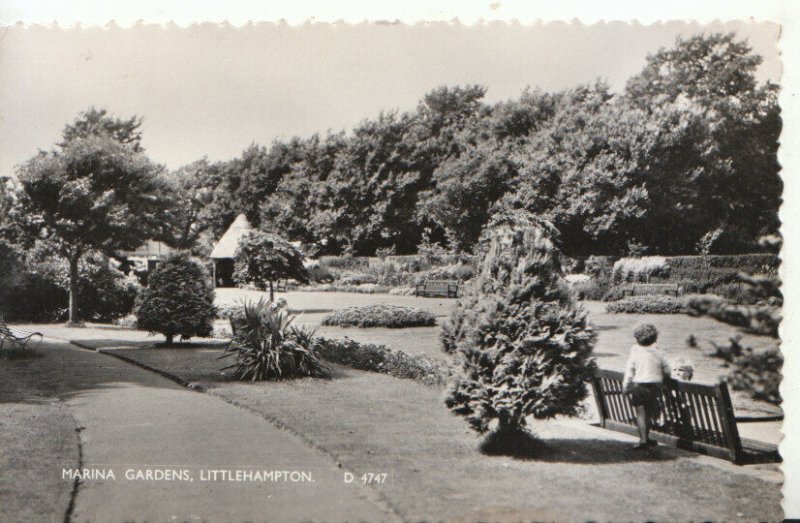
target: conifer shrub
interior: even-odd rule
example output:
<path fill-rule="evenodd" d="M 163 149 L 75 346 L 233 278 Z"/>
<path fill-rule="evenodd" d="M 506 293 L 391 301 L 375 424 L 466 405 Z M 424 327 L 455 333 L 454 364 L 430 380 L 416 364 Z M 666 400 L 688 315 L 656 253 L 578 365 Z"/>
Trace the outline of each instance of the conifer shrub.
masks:
<path fill-rule="evenodd" d="M 148 286 L 140 293 L 135 310 L 138 327 L 153 333 L 160 333 L 165 336 L 167 345 L 172 344 L 174 337 L 179 336 L 183 339 L 194 337 L 206 337 L 211 334 L 216 311 L 214 304 L 214 291 L 210 277 L 202 266 L 190 258 L 189 253 L 179 252 L 167 258 L 148 278 Z"/>
<path fill-rule="evenodd" d="M 443 349 L 455 359 L 456 376 L 449 387 L 444 403 L 456 414 L 464 417 L 472 429 L 483 435 L 497 422 L 496 430 L 485 441 L 501 446 L 500 453 L 516 452 L 530 446 L 530 434 L 525 430 L 526 418 L 545 419 L 560 415 L 576 415 L 581 401 L 587 397 L 586 383 L 596 367 L 592 354 L 596 334 L 562 276 L 558 250 L 554 242 L 555 232 L 552 226 L 531 216 L 515 212 L 500 217 L 486 232 L 481 247 L 484 254 L 476 276 L 467 285 L 442 333 Z M 496 453 L 498 449 L 484 445 L 483 452 Z"/>

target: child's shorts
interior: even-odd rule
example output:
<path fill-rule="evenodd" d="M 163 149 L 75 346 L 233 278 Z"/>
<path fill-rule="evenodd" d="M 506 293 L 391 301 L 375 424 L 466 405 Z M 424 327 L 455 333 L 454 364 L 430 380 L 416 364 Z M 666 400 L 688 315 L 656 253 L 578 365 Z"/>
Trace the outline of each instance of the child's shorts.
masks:
<path fill-rule="evenodd" d="M 644 406 L 649 413 L 656 413 L 660 408 L 660 399 L 662 385 L 659 383 L 634 383 L 630 391 L 631 399 L 631 403 L 634 407 L 639 406 Z"/>

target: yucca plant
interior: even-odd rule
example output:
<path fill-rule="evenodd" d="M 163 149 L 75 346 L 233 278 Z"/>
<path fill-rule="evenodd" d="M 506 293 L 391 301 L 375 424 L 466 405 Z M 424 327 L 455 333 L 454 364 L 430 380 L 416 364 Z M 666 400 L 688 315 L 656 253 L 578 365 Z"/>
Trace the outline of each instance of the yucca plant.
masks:
<path fill-rule="evenodd" d="M 330 369 L 321 362 L 315 354 L 316 340 L 314 331 L 292 325 L 295 317 L 282 307 L 276 307 L 272 302 L 262 299 L 254 303 L 243 303 L 243 314 L 235 319 L 236 327 L 232 342 L 225 350 L 221 358 L 235 357 L 235 362 L 221 370 L 233 369 L 233 374 L 237 379 L 254 381 L 273 380 L 306 376 L 327 378 L 331 377 Z"/>

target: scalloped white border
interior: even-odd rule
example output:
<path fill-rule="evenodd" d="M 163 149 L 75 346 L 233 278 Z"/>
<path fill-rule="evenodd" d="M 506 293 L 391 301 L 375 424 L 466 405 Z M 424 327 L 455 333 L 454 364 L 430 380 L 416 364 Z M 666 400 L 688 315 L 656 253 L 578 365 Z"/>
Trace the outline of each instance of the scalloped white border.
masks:
<path fill-rule="evenodd" d="M 784 238 L 782 275 L 785 295 L 784 321 L 781 327 L 782 347 L 785 359 L 782 393 L 786 399 L 784 428 L 785 438 L 780 446 L 784 461 L 784 510 L 787 518 L 800 518 L 800 352 L 800 280 L 797 267 L 800 259 L 800 180 L 788 174 L 800 171 L 800 103 L 797 99 L 800 83 L 800 3 L 789 0 L 671 0 L 667 2 L 575 0 L 484 0 L 384 0 L 380 2 L 365 0 L 334 1 L 314 0 L 295 0 L 291 2 L 244 0 L 215 1 L 131 0 L 101 3 L 90 0 L 0 0 L 0 26 L 36 24 L 66 28 L 107 26 L 128 27 L 142 23 L 184 27 L 197 23 L 223 23 L 237 27 L 257 21 L 276 21 L 293 25 L 318 22 L 363 23 L 370 21 L 399 22 L 413 24 L 436 21 L 476 24 L 503 22 L 533 24 L 556 20 L 589 24 L 614 20 L 632 21 L 647 25 L 661 21 L 686 19 L 707 22 L 722 20 L 776 21 L 782 25 L 780 45 L 784 69 L 780 102 L 783 111 L 784 125 L 779 156 L 784 172 L 784 204 L 780 213 Z M 0 33 L 0 54 L 2 50 L 2 33 Z"/>

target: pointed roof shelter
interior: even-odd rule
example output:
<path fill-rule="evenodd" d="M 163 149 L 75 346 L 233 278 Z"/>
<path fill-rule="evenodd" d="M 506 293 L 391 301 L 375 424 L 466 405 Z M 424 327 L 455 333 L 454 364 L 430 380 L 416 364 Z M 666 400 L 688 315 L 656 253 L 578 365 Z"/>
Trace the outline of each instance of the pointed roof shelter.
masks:
<path fill-rule="evenodd" d="M 209 257 L 212 259 L 233 259 L 240 240 L 245 234 L 252 230 L 252 227 L 244 214 L 240 214 L 221 237 L 214 247 Z"/>

